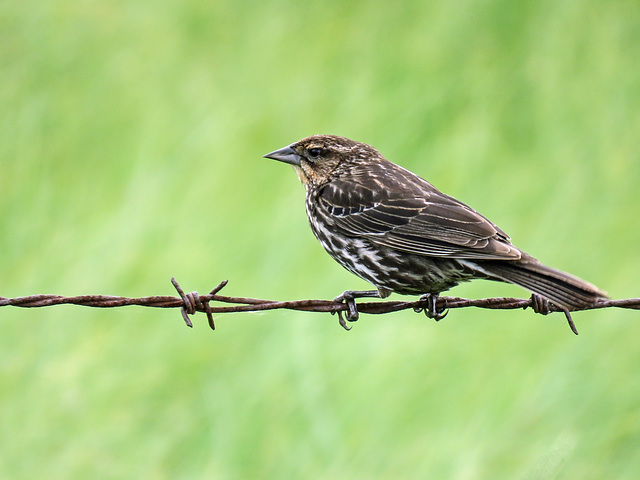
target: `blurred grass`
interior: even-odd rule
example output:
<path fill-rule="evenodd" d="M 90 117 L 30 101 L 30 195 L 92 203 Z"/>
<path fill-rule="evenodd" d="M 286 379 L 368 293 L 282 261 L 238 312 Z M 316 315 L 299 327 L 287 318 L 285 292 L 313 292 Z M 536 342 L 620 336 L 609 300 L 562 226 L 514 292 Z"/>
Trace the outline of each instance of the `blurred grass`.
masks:
<path fill-rule="evenodd" d="M 640 179 L 640 5 L 626 0 L 486 2 L 243 2 L 217 1 L 107 2 L 57 0 L 0 3 L 0 253 L 1 295 L 105 293 L 127 295 L 173 294 L 168 279 L 174 274 L 186 289 L 204 292 L 225 277 L 231 279 L 226 293 L 278 298 L 322 298 L 365 285 L 326 257 L 306 226 L 302 188 L 289 169 L 260 158 L 262 154 L 313 133 L 336 133 L 371 143 L 383 153 L 486 214 L 512 235 L 515 243 L 546 262 L 589 279 L 618 298 L 638 296 Z M 0 477 L 5 478 L 459 478 L 637 478 L 640 473 L 640 393 L 637 313 L 611 310 L 576 314 L 581 336 L 574 339 L 560 317 L 535 317 L 529 312 L 456 311 L 439 325 L 411 313 L 363 318 L 348 335 L 330 317 L 284 312 L 219 317 L 214 335 L 198 317 L 194 331 L 184 328 L 177 312 L 130 309 L 97 311 L 74 306 L 35 310 L 2 309 L 0 327 Z M 514 287 L 479 282 L 455 288 L 456 295 L 523 295 Z"/>

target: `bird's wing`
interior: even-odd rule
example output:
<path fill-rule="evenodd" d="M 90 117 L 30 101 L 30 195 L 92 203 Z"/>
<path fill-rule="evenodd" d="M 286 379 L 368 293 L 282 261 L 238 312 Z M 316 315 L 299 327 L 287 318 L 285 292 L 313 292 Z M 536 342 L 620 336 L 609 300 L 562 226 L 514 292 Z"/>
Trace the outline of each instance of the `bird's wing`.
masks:
<path fill-rule="evenodd" d="M 368 186 L 362 183 L 337 180 L 325 186 L 318 194 L 318 213 L 324 216 L 334 229 L 346 236 L 363 237 L 373 243 L 409 253 L 438 257 L 515 260 L 521 258 L 521 251 L 511 244 L 507 235 L 494 224 L 466 205 L 442 193 L 426 182 L 421 189 L 410 194 L 406 191 L 395 193 L 391 191 L 382 191 L 374 185 Z"/>

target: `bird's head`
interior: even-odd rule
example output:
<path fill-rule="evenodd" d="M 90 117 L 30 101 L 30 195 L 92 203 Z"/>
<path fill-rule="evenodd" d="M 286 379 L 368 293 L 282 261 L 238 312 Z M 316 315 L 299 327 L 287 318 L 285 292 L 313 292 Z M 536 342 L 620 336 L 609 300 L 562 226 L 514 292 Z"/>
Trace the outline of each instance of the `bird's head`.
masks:
<path fill-rule="evenodd" d="M 301 182 L 306 186 L 315 187 L 321 186 L 342 175 L 350 173 L 353 167 L 373 159 L 380 158 L 380 154 L 373 147 L 342 137 L 331 135 L 315 135 L 303 139 L 297 142 L 268 154 L 263 157 L 281 161 L 293 165 Z"/>

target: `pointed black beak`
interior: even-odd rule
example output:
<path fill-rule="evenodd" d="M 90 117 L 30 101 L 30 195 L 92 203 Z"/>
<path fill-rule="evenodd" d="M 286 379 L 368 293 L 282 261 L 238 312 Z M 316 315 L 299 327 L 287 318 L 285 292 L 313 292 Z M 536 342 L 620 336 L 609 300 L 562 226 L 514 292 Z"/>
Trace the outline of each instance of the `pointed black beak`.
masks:
<path fill-rule="evenodd" d="M 297 166 L 300 166 L 301 157 L 289 146 L 277 150 L 263 156 L 263 158 L 267 158 L 274 159 L 280 161 Z"/>

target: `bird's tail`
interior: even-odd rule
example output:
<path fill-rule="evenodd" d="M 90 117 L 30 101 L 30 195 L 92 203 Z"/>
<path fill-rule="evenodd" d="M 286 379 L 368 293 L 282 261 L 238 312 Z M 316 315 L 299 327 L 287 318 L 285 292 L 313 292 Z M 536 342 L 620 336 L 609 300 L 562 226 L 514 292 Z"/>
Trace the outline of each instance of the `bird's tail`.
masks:
<path fill-rule="evenodd" d="M 547 299 L 556 305 L 571 310 L 583 308 L 594 304 L 600 299 L 608 298 L 607 294 L 590 283 L 570 274 L 546 266 L 533 259 L 529 260 L 511 261 L 494 261 L 478 262 L 481 270 L 502 281 L 518 285 Z"/>

